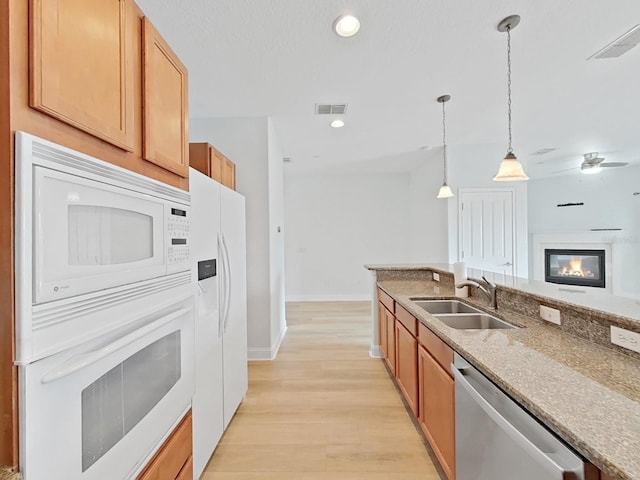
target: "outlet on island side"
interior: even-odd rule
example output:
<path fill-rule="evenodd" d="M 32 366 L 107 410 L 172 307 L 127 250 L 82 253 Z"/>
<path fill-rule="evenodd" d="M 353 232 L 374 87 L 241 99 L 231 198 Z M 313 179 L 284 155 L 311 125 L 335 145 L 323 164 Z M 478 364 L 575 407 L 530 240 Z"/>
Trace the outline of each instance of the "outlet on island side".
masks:
<path fill-rule="evenodd" d="M 611 342 L 616 345 L 626 348 L 635 352 L 640 353 L 640 333 L 634 332 L 629 331 L 619 327 L 611 326 Z"/>
<path fill-rule="evenodd" d="M 540 305 L 540 317 L 548 322 L 553 323 L 557 325 L 561 325 L 560 312 L 559 310 L 555 309 L 542 305 Z"/>
<path fill-rule="evenodd" d="M 440 280 L 440 275 L 438 273 L 434 272 L 432 272 L 432 276 L 434 281 L 439 282 Z"/>

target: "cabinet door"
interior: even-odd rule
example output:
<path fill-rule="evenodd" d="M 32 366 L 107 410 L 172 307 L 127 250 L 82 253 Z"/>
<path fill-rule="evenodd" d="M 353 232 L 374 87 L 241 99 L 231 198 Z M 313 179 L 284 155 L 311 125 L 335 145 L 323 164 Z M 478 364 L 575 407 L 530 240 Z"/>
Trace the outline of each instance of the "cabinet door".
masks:
<path fill-rule="evenodd" d="M 396 363 L 395 340 L 395 319 L 394 315 L 385 309 L 386 324 L 387 340 L 387 355 L 386 357 L 387 363 L 391 371 L 395 376 L 396 372 Z"/>
<path fill-rule="evenodd" d="M 382 302 L 378 302 L 378 315 L 379 337 L 379 341 L 380 349 L 385 359 L 387 356 L 387 339 L 386 316 L 386 310 Z"/>
<path fill-rule="evenodd" d="M 189 166 L 202 173 L 207 176 L 211 176 L 211 148 L 208 143 L 189 143 Z"/>
<path fill-rule="evenodd" d="M 222 184 L 230 188 L 235 190 L 235 164 L 225 157 L 224 162 L 222 166 L 223 171 L 222 172 Z"/>
<path fill-rule="evenodd" d="M 396 376 L 399 385 L 414 415 L 418 416 L 418 384 L 417 371 L 418 367 L 417 362 L 417 340 L 404 326 L 400 321 L 396 321 L 395 339 L 396 345 Z"/>
<path fill-rule="evenodd" d="M 214 148 L 210 146 L 211 154 L 211 178 L 212 178 L 221 184 L 223 183 L 223 179 L 222 166 L 224 162 L 224 158 L 221 153 Z"/>
<path fill-rule="evenodd" d="M 183 177 L 188 177 L 188 124 L 187 89 L 188 85 L 187 70 L 146 17 L 143 20 L 143 113 L 144 132 L 143 141 L 143 158 Z"/>
<path fill-rule="evenodd" d="M 418 352 L 419 360 L 419 373 L 420 423 L 431 446 L 449 480 L 453 480 L 455 476 L 455 400 L 454 381 L 447 373 L 421 345 Z"/>
<path fill-rule="evenodd" d="M 132 36 L 128 24 L 134 20 L 129 0 L 31 0 L 29 12 L 30 56 L 30 106 L 103 140 L 129 151 L 134 151 L 134 60 Z"/>

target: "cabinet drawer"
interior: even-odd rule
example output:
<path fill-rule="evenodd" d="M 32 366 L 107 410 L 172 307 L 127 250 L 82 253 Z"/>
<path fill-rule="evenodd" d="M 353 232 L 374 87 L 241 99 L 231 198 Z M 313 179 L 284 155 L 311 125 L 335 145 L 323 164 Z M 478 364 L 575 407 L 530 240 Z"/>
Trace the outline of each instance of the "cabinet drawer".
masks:
<path fill-rule="evenodd" d="M 379 300 L 390 312 L 395 313 L 394 303 L 395 305 L 395 303 L 393 299 L 387 294 L 379 288 L 378 289 L 378 298 Z"/>
<path fill-rule="evenodd" d="M 418 336 L 420 344 L 424 346 L 425 348 L 443 368 L 449 376 L 452 376 L 450 369 L 451 364 L 453 361 L 453 350 L 436 335 L 430 330 L 422 324 L 419 324 L 419 334 Z"/>
<path fill-rule="evenodd" d="M 189 458 L 185 464 L 176 478 L 176 480 L 193 480 L 193 461 L 192 457 L 189 457 Z"/>
<path fill-rule="evenodd" d="M 138 480 L 175 480 L 184 470 L 185 474 L 193 467 L 189 467 L 189 461 L 192 455 L 192 416 L 190 410 L 182 421 L 171 434 L 138 478 Z"/>
<path fill-rule="evenodd" d="M 414 316 L 401 306 L 402 305 L 396 304 L 396 317 L 415 338 L 418 334 L 417 326 L 418 322 Z"/>

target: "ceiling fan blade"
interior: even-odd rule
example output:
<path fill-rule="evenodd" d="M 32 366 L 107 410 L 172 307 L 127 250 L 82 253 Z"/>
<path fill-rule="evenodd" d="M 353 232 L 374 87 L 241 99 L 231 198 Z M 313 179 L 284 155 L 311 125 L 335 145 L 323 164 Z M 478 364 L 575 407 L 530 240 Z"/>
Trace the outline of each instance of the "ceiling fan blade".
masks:
<path fill-rule="evenodd" d="M 626 162 L 606 162 L 600 164 L 600 167 L 621 167 L 626 166 L 629 164 Z"/>
<path fill-rule="evenodd" d="M 573 167 L 571 168 L 565 169 L 557 171 L 552 172 L 552 174 L 561 173 L 567 172 L 575 170 L 579 170 L 581 168 L 579 167 Z"/>

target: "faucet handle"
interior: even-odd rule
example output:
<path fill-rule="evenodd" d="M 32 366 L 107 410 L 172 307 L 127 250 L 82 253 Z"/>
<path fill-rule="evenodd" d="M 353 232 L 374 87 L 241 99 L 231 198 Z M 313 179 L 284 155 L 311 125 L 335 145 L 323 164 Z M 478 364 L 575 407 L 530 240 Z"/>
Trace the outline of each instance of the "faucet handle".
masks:
<path fill-rule="evenodd" d="M 494 289 L 498 286 L 494 283 L 490 281 L 483 275 L 482 278 L 486 283 L 489 288 Z"/>

